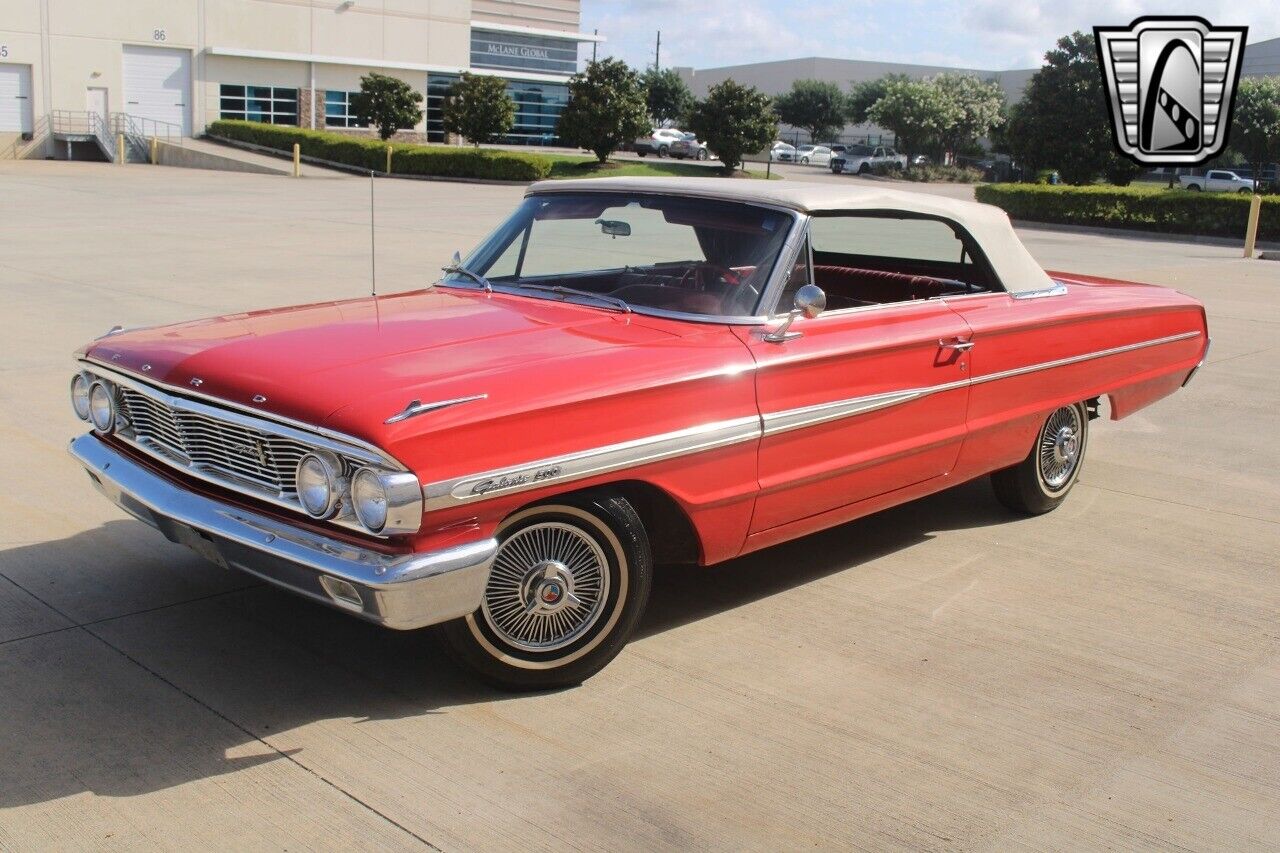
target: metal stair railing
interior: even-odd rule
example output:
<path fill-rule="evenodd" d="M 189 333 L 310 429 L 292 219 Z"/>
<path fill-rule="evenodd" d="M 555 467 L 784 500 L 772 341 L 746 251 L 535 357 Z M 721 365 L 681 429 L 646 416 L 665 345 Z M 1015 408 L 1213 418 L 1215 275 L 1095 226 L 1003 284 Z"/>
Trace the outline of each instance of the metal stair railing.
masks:
<path fill-rule="evenodd" d="M 124 136 L 129 151 L 136 155 L 137 159 L 147 161 L 150 156 L 150 140 L 156 139 L 166 143 L 181 146 L 183 142 L 182 126 L 171 123 L 125 113 L 113 113 L 112 118 L 112 130 L 114 134 Z"/>
<path fill-rule="evenodd" d="M 116 160 L 116 145 L 104 118 L 96 112 L 86 111 L 54 110 L 49 113 L 49 128 L 54 139 L 66 141 L 70 153 L 70 143 L 74 141 L 94 141 L 111 162 Z"/>
<path fill-rule="evenodd" d="M 50 136 L 50 120 L 48 115 L 41 115 L 35 119 L 31 132 L 20 135 L 6 148 L 0 152 L 0 161 L 19 159 L 35 146 L 45 144 Z"/>

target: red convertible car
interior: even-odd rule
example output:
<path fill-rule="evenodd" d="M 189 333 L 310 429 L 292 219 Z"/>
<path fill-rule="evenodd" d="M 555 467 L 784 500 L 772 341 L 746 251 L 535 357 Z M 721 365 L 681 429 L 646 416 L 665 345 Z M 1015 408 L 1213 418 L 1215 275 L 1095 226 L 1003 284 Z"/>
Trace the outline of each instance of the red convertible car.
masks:
<path fill-rule="evenodd" d="M 437 625 L 453 655 L 499 686 L 528 690 L 579 683 L 619 653 L 644 610 L 654 561 L 708 566 L 988 474 L 1002 503 L 1021 513 L 1044 513 L 1061 503 L 1076 482 L 1102 399 L 1111 418 L 1122 418 L 1184 386 L 1203 361 L 1209 344 L 1203 306 L 1167 288 L 1041 270 L 998 209 L 929 195 L 845 186 L 696 179 L 602 179 L 535 184 L 505 223 L 431 287 L 413 292 L 226 316 L 161 328 L 114 331 L 80 351 L 70 390 L 75 413 L 93 427 L 69 448 L 101 492 L 133 515 L 213 561 L 397 630 Z"/>

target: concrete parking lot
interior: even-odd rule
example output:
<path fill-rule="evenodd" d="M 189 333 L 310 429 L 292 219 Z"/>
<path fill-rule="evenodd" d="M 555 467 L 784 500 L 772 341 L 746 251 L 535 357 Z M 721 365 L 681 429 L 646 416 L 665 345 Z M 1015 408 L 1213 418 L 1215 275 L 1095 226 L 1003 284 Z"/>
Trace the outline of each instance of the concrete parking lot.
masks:
<path fill-rule="evenodd" d="M 1189 388 L 1122 422 L 1097 421 L 1081 483 L 1061 510 L 1032 520 L 1009 515 L 980 482 L 707 570 L 660 569 L 640 635 L 604 672 L 576 690 L 516 698 L 485 689 L 447 663 L 429 636 L 384 632 L 211 566 L 108 505 L 64 452 L 79 427 L 66 400 L 72 349 L 114 324 L 141 325 L 369 292 L 369 182 L 357 178 L 288 178 L 79 163 L 0 163 L 0 287 L 6 320 L 0 348 L 0 849 L 160 848 L 709 849 L 1277 849 L 1280 840 L 1280 480 L 1274 413 L 1280 410 L 1280 264 L 1240 260 L 1237 248 L 1027 228 L 1022 237 L 1044 266 L 1170 284 L 1207 302 L 1214 345 L 1209 363 Z M 468 248 L 516 202 L 521 188 L 410 181 L 377 182 L 377 279 L 383 292 L 427 285 L 455 248 Z"/>

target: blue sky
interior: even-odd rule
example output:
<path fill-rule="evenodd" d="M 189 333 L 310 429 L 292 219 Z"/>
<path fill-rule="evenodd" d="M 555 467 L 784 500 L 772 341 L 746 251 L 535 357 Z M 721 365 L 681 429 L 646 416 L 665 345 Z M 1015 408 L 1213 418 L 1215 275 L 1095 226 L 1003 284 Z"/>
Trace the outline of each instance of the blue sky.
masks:
<path fill-rule="evenodd" d="M 581 30 L 588 32 L 597 27 L 608 40 L 600 46 L 601 55 L 614 55 L 636 66 L 652 64 L 655 31 L 662 29 L 662 66 L 689 65 L 700 68 L 811 56 L 824 56 L 993 69 L 1036 67 L 1057 37 L 1077 29 L 1087 30 L 1096 25 L 1124 25 L 1142 14 L 1198 14 L 1214 24 L 1250 26 L 1249 43 L 1280 36 L 1280 3 L 1275 0 L 1219 0 L 1147 2 L 1132 0 L 1059 0 L 1050 3 L 1021 0 L 617 0 L 582 0 Z"/>

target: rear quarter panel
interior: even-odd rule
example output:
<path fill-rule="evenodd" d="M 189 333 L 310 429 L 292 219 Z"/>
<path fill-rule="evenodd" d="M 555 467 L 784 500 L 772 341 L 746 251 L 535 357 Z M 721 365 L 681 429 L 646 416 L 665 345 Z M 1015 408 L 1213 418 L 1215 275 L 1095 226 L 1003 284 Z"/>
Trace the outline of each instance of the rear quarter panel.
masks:
<path fill-rule="evenodd" d="M 1204 309 L 1196 300 L 1167 288 L 1059 273 L 1049 274 L 1067 287 L 1064 295 L 1019 300 L 1003 294 L 955 299 L 950 304 L 974 330 L 967 435 L 955 473 L 957 481 L 1014 464 L 1025 458 L 1047 413 L 1060 406 L 1097 397 L 1109 397 L 1111 418 L 1120 419 L 1176 391 L 1205 354 L 1208 338 Z"/>

